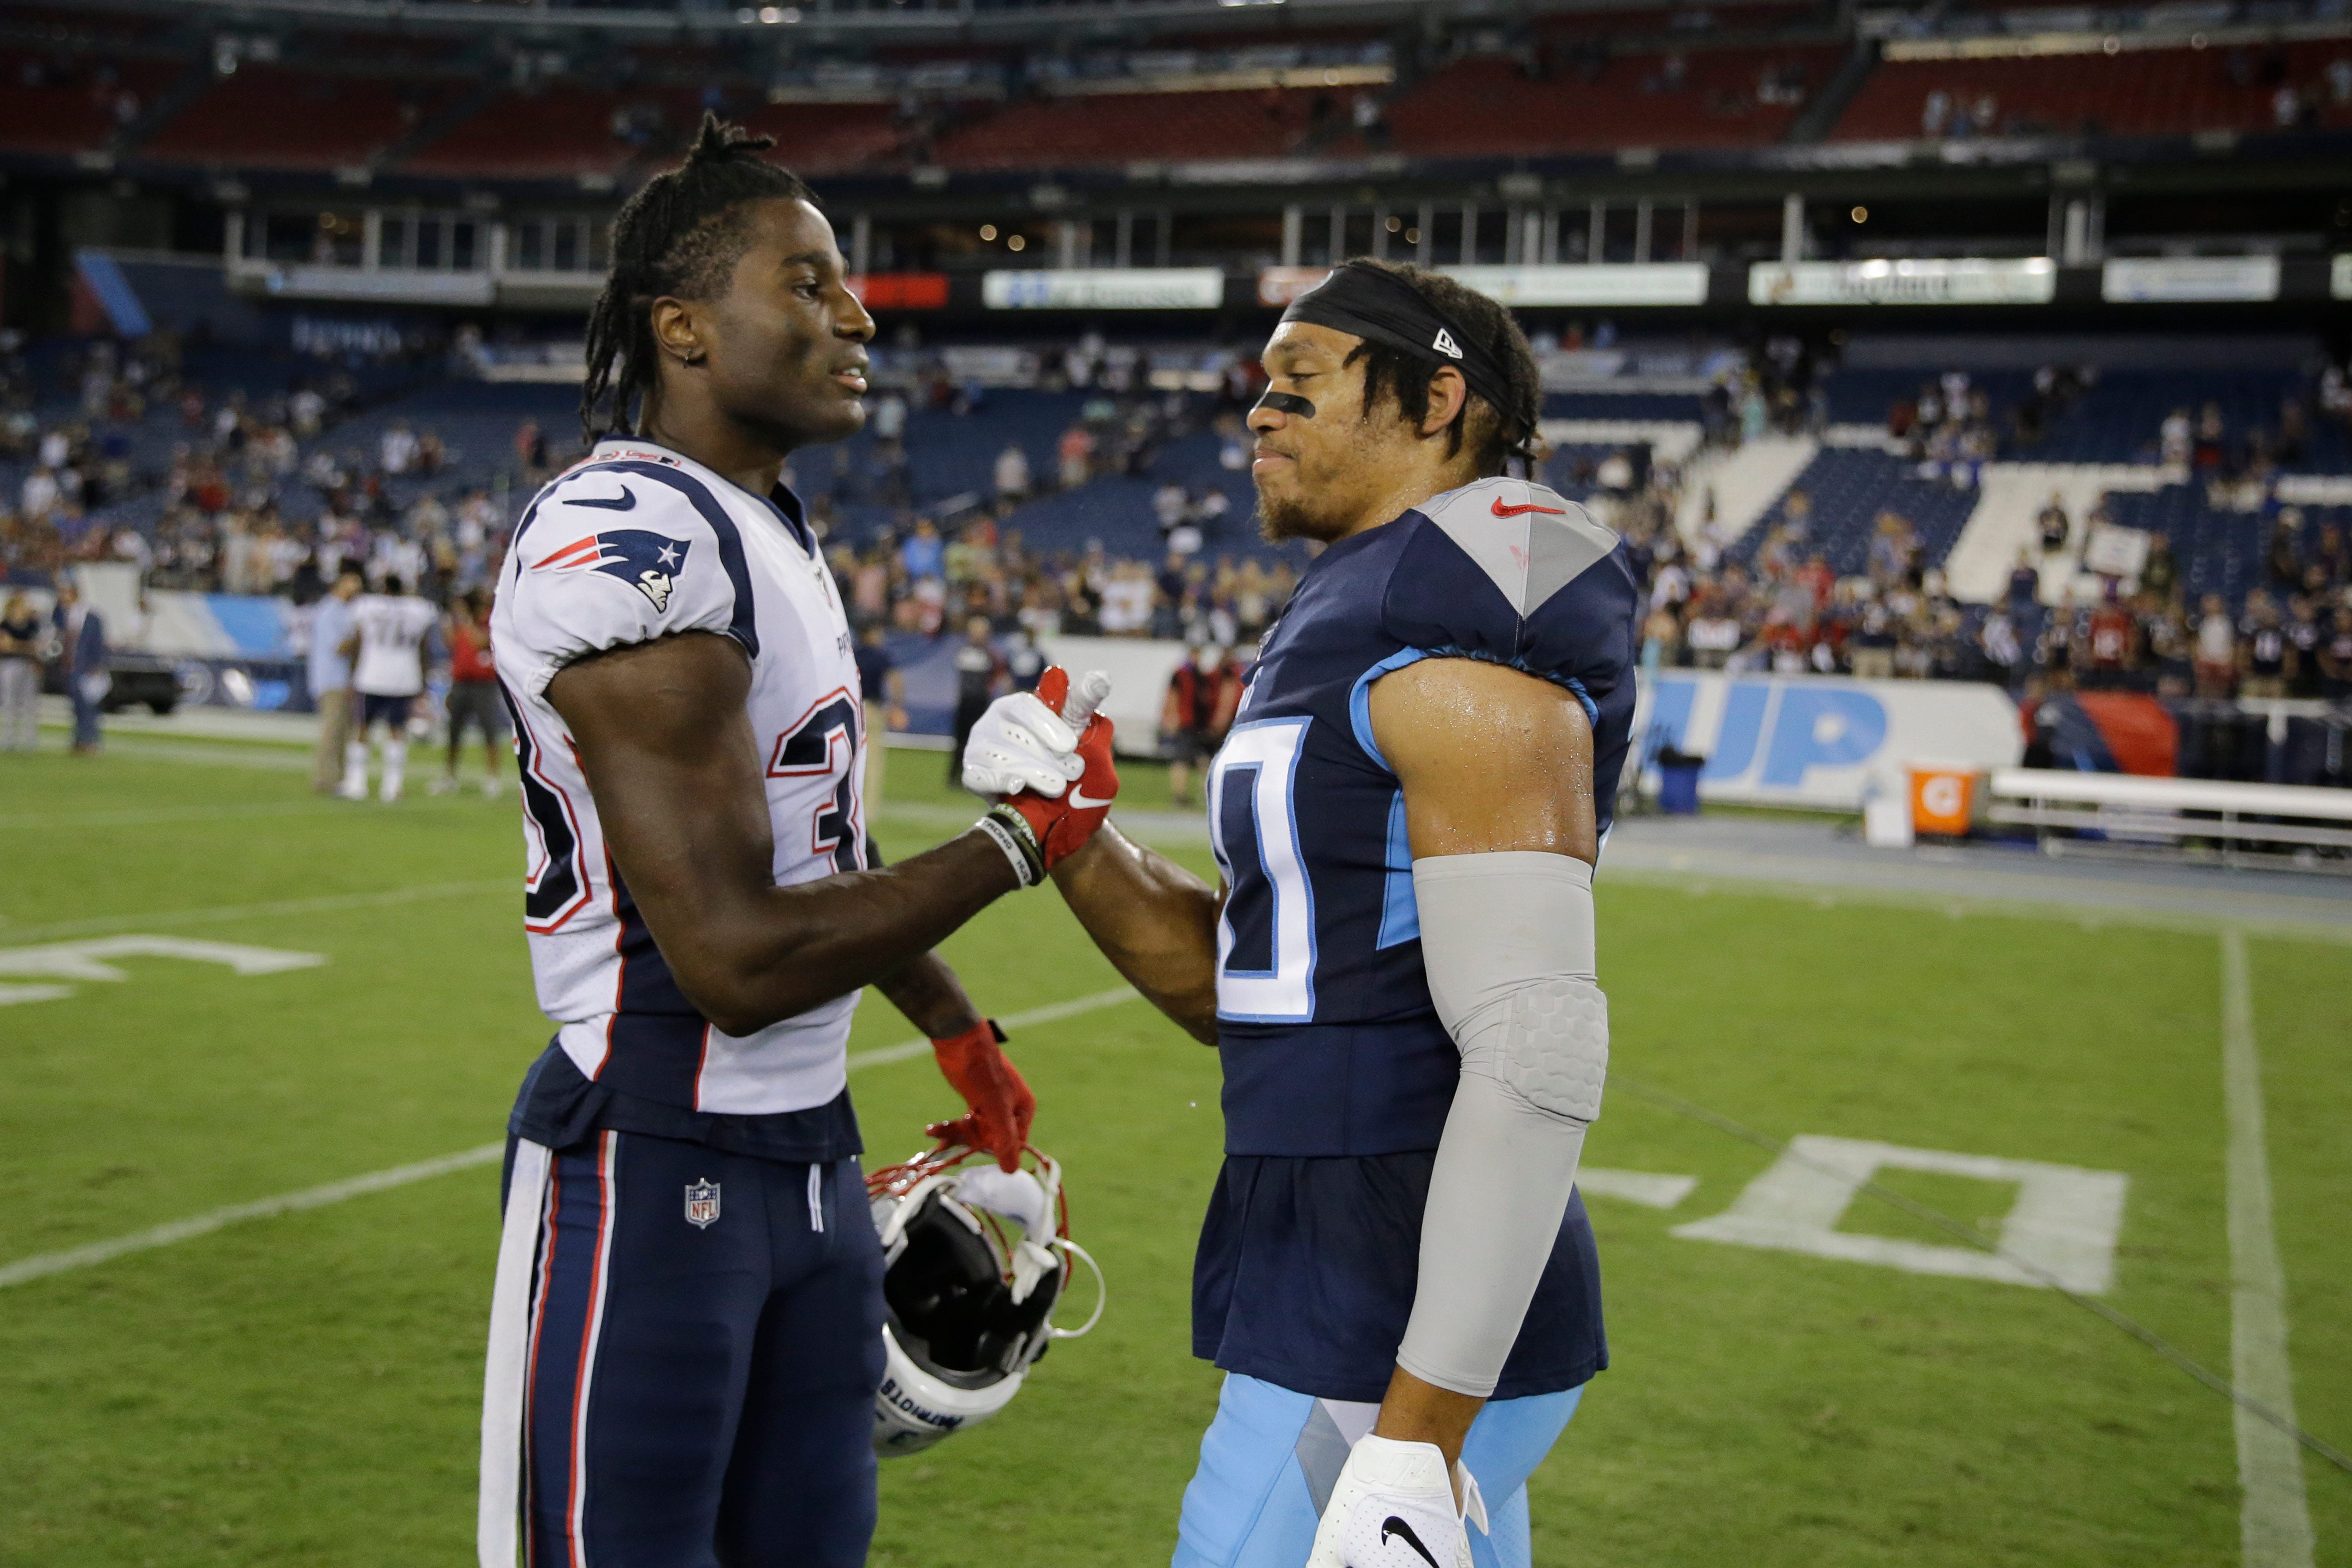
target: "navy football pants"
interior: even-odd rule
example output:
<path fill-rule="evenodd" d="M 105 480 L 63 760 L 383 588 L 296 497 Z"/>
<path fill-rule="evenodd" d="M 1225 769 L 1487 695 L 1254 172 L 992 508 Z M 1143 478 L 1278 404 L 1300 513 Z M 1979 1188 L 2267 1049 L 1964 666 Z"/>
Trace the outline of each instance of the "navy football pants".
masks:
<path fill-rule="evenodd" d="M 562 1152 L 512 1139 L 485 1394 L 479 1538 L 482 1568 L 850 1568 L 865 1562 L 876 1518 L 873 1399 L 883 1372 L 881 1258 L 857 1161 L 794 1165 L 716 1152 L 698 1144 L 607 1131 Z"/>

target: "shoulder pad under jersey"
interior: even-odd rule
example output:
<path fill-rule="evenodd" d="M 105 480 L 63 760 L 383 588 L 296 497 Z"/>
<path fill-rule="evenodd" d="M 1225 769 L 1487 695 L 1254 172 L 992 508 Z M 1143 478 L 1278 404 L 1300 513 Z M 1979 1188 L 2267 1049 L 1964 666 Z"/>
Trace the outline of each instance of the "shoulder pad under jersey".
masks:
<path fill-rule="evenodd" d="M 583 655 L 693 629 L 734 636 L 756 654 L 749 582 L 738 528 L 710 483 L 675 467 L 618 460 L 584 464 L 551 483 L 533 502 L 516 531 L 510 590 L 512 637 L 500 644 L 501 662 L 515 658 L 533 695 L 565 665 Z"/>
<path fill-rule="evenodd" d="M 1382 630 L 1412 648 L 1504 662 L 1579 690 L 1590 709 L 1632 675 L 1642 596 L 1618 537 L 1578 505 L 1539 484 L 1493 477 L 1441 495 L 1417 509 L 1425 521 L 1402 552 L 1383 594 Z"/>

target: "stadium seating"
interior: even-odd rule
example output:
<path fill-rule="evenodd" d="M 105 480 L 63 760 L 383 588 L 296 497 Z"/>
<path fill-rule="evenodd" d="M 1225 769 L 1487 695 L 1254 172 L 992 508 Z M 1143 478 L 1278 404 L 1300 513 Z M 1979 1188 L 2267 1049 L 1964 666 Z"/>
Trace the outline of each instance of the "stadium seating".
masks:
<path fill-rule="evenodd" d="M 1879 513 L 1889 510 L 1910 522 L 1925 565 L 1940 565 L 1967 522 L 1976 500 L 1975 493 L 1918 478 L 1915 465 L 1887 454 L 1864 450 L 1825 449 L 1818 454 L 1794 482 L 1812 504 L 1808 540 L 1799 548 L 1801 555 L 1818 552 L 1841 577 L 1867 572 L 1869 548 Z M 1743 564 L 1752 562 L 1779 516 L 1768 513 L 1767 524 L 1750 530 L 1733 546 L 1729 558 Z"/>
<path fill-rule="evenodd" d="M 666 88 L 625 92 L 571 83 L 555 83 L 505 90 L 493 102 L 418 152 L 404 166 L 411 172 L 432 174 L 550 178 L 613 174 L 641 151 L 616 129 L 616 117 L 634 114 L 675 132 L 694 125 L 701 111 L 700 95 L 692 89 Z"/>
<path fill-rule="evenodd" d="M 176 116 L 143 150 L 151 155 L 171 161 L 247 166 L 318 169 L 362 164 L 408 132 L 421 120 L 464 90 L 463 85 L 448 78 L 330 75 L 295 67 L 252 64 L 226 78 Z"/>
<path fill-rule="evenodd" d="M 1759 85 L 1769 72 L 1791 71 L 1816 91 L 1843 57 L 1837 47 L 1801 47 L 1767 51 L 1698 51 L 1685 55 L 1685 73 L 1679 86 L 1666 87 L 1666 53 L 1612 56 L 1591 81 L 1564 67 L 1547 79 L 1537 79 L 1517 61 L 1491 58 L 1466 58 L 1426 77 L 1389 105 L 1385 113 L 1391 143 L 1399 151 L 1427 158 L 1615 151 L 1630 146 L 1695 148 L 1750 146 L 1772 143 L 1784 136 L 1800 105 L 1758 102 Z"/>
<path fill-rule="evenodd" d="M 2106 499 L 2109 514 L 2120 525 L 2168 535 L 2176 559 L 2181 563 L 2183 592 L 2192 605 L 2205 593 L 2221 593 L 2235 611 L 2251 589 L 2266 586 L 2263 557 L 2275 521 L 2263 514 L 2213 510 L 2200 485 L 2177 485 L 2145 493 L 2115 492 Z M 2352 508 L 2305 507 L 2306 541 L 2326 523 L 2352 526 Z"/>
<path fill-rule="evenodd" d="M 181 66 L 147 59 L 128 59 L 112 66 L 110 81 L 89 58 L 61 60 L 30 49 L 0 49 L 0 145 L 25 151 L 61 154 L 93 151 L 104 146 L 121 127 L 116 106 L 126 90 L 142 104 L 149 103 L 181 73 Z"/>
<path fill-rule="evenodd" d="M 2352 45 L 2317 41 L 2249 50 L 2190 47 L 2022 58 L 1885 62 L 1879 66 L 1839 120 L 1832 140 L 1876 140 L 1921 137 L 1923 109 L 1931 91 L 1942 90 L 1958 106 L 1990 97 L 1997 109 L 1992 127 L 1977 127 L 1978 132 L 2148 135 L 2227 130 L 2251 132 L 2277 128 L 2273 99 L 2279 86 L 2324 88 L 2323 71 L 2331 61 L 2352 54 Z M 2352 125 L 2352 104 L 2319 93 L 2318 121 L 2331 127 Z"/>
<path fill-rule="evenodd" d="M 2074 403 L 2052 420 L 2040 445 L 2021 449 L 2009 433 L 2008 416 L 2033 391 L 2032 372 L 2005 370 L 1971 372 L 1971 385 L 1988 393 L 2004 439 L 2002 456 L 2050 462 L 2151 463 L 2157 461 L 2160 425 L 2176 407 L 2199 415 L 2209 402 L 2219 405 L 2233 439 L 2255 429 L 2277 432 L 2286 400 L 2299 397 L 2309 413 L 2310 391 L 2306 377 L 2285 370 L 2107 370 Z M 1937 368 L 1841 370 L 1825 384 L 1832 422 L 1884 425 L 1894 403 L 1916 397 L 1938 372 Z M 2352 470 L 2352 444 L 2342 426 L 2313 416 L 2305 452 L 2279 465 L 2288 471 L 2340 472 Z"/>
<path fill-rule="evenodd" d="M 1230 159 L 1278 156 L 1291 151 L 1308 130 L 1317 92 L 1302 89 L 1161 93 L 1113 93 L 1034 100 L 1018 103 L 940 136 L 934 156 L 944 166 L 970 168 L 1109 164 L 1160 160 Z"/>
<path fill-rule="evenodd" d="M 739 119 L 752 131 L 776 138 L 778 158 L 795 172 L 811 176 L 838 174 L 884 162 L 898 153 L 904 132 L 890 106 L 878 103 L 793 104 L 764 105 L 745 110 Z"/>

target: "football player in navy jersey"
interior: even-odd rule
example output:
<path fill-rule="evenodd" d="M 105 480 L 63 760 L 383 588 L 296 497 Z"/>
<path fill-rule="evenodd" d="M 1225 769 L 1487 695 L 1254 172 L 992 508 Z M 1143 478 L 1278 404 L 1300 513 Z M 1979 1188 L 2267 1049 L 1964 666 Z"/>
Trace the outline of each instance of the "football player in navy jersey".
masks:
<path fill-rule="evenodd" d="M 1108 754 L 1106 721 L 1075 733 L 1029 695 L 988 726 L 990 753 L 1032 789 L 951 841 L 884 869 L 864 828 L 864 702 L 840 596 L 781 468 L 788 452 L 859 429 L 872 321 L 847 287 L 832 229 L 798 179 L 758 155 L 771 144 L 707 119 L 685 165 L 651 179 L 614 222 L 612 273 L 590 324 L 583 416 L 594 449 L 541 491 L 518 523 L 493 611 L 495 669 L 515 724 L 528 859 L 524 915 L 540 1000 L 558 1032 L 527 1075 L 510 1119 L 506 1202 L 486 1377 L 478 1541 L 482 1568 L 656 1564 L 664 1568 L 862 1564 L 875 1521 L 874 1405 L 884 1365 L 883 1258 L 868 1208 L 844 1049 L 860 987 L 874 985 L 927 1035 L 970 1114 L 932 1131 L 1016 1166 L 1035 1102 L 934 945 L 999 896 L 1040 880 L 1103 816 L 1039 794 Z"/>
<path fill-rule="evenodd" d="M 1200 1241 L 1194 1284 L 1194 1350 L 1228 1373 L 1180 1515 L 1178 1568 L 1527 1568 L 1530 1550 L 1525 1485 L 1606 1359 L 1594 1243 L 1573 1179 L 1605 1074 L 1608 1014 L 1597 983 L 1591 879 L 1630 739 L 1639 592 L 1622 543 L 1570 500 L 1507 472 L 1534 436 L 1541 395 L 1531 353 L 1507 311 L 1457 282 L 1415 268 L 1355 260 L 1291 306 L 1263 355 L 1271 387 L 1250 416 L 1261 514 L 1269 535 L 1325 545 L 1266 638 L 1207 789 L 1218 888 L 1106 828 L 1053 873 L 1080 921 L 1126 977 L 1223 1059 L 1226 1157 Z M 1107 758 L 1069 792 L 1091 799 L 1112 787 Z M 975 763 L 965 779 L 982 790 L 1013 786 Z"/>

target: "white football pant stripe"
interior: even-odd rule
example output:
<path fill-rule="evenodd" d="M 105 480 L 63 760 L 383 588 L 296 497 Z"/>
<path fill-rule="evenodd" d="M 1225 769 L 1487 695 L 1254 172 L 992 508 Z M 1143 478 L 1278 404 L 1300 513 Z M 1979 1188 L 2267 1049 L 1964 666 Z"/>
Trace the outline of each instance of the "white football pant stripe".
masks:
<path fill-rule="evenodd" d="M 481 1436 L 478 1550 L 480 1568 L 515 1568 L 521 1501 L 522 1426 L 533 1279 L 542 1231 L 551 1155 L 547 1146 L 519 1139 L 506 1205 L 490 1317 Z"/>

